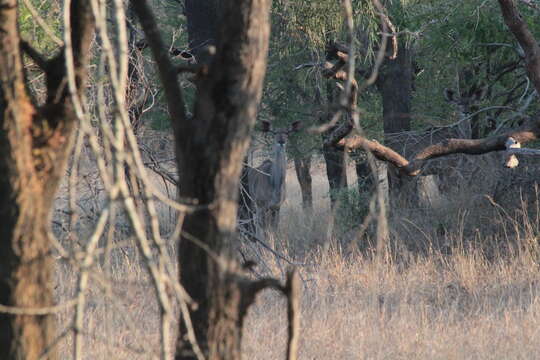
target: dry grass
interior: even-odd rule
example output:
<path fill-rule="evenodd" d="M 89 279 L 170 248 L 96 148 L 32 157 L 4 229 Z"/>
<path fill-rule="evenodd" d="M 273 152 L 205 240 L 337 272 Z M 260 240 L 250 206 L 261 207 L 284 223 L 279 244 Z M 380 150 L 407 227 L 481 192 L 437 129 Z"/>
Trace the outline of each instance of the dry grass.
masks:
<path fill-rule="evenodd" d="M 306 264 L 300 268 L 303 281 L 301 359 L 539 359 L 540 354 L 540 278 L 538 266 L 540 255 L 538 223 L 534 216 L 524 210 L 516 215 L 494 210 L 489 237 L 482 238 L 482 220 L 489 214 L 480 208 L 466 210 L 455 204 L 446 211 L 395 213 L 392 218 L 392 248 L 403 250 L 400 254 L 393 253 L 391 261 L 381 262 L 370 253 L 346 252 L 334 238 L 329 246 L 320 246 L 333 236 L 327 232 L 329 218 L 323 169 L 318 168 L 314 177 L 315 203 L 314 217 L 306 218 L 301 210 L 298 186 L 292 172 L 288 175 L 289 198 L 281 217 L 281 230 L 273 240 L 273 246 L 287 256 Z M 158 353 L 158 307 L 146 271 L 132 248 L 126 247 L 125 252 L 117 250 L 108 273 L 102 272 L 94 277 L 86 311 L 86 348 L 88 359 L 149 359 Z M 245 327 L 243 343 L 245 359 L 284 359 L 286 330 L 285 302 L 276 293 L 265 291 L 250 311 Z M 66 300 L 74 296 L 76 273 L 68 264 L 59 264 L 57 291 L 58 300 Z M 258 271 L 282 278 L 287 264 L 261 249 Z M 407 244 L 415 239 L 423 243 L 446 243 L 449 249 L 413 252 Z M 501 251 L 486 252 L 485 240 L 511 245 L 500 247 Z M 65 326 L 71 321 L 71 314 L 66 312 L 59 316 L 59 323 Z M 68 338 L 61 346 L 62 354 L 69 354 L 72 339 Z M 444 235 L 438 235 L 435 224 L 444 223 L 447 228 Z"/>
<path fill-rule="evenodd" d="M 302 339 L 300 359 L 537 359 L 540 355 L 540 303 L 537 262 L 524 252 L 511 260 L 490 263 L 479 253 L 457 254 L 447 257 L 435 254 L 415 261 L 404 267 L 396 265 L 382 265 L 360 256 L 345 260 L 336 250 L 313 256 L 314 267 L 303 271 L 305 282 L 302 313 Z M 244 344 L 246 359 L 283 359 L 283 347 L 286 335 L 284 307 L 274 294 L 264 294 L 253 309 L 246 324 Z"/>

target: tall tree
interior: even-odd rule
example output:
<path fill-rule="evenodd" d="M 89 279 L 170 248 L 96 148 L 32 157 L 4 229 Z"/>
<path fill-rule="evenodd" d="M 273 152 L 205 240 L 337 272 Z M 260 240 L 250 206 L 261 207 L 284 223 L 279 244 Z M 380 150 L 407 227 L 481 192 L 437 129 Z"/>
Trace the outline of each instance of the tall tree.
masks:
<path fill-rule="evenodd" d="M 146 34 L 160 73 L 168 104 L 175 138 L 178 168 L 180 173 L 179 190 L 181 198 L 193 199 L 204 208 L 188 215 L 184 219 L 179 248 L 179 270 L 181 282 L 199 306 L 191 312 L 194 333 L 206 359 L 240 359 L 240 344 L 243 320 L 249 305 L 260 286 L 242 278 L 232 259 L 232 245 L 236 239 L 235 233 L 238 190 L 242 162 L 249 143 L 250 133 L 254 125 L 265 72 L 269 33 L 269 0 L 229 0 L 221 3 L 221 19 L 217 32 L 216 51 L 211 61 L 204 63 L 197 73 L 197 96 L 192 119 L 187 118 L 181 91 L 176 77 L 177 69 L 171 64 L 149 7 L 144 0 L 134 0 L 134 7 Z M 196 359 L 196 348 L 184 338 L 181 327 L 176 354 L 176 359 Z"/>
<path fill-rule="evenodd" d="M 216 44 L 216 34 L 219 21 L 219 17 L 221 13 L 220 4 L 223 0 L 185 0 L 184 7 L 187 19 L 189 43 L 191 49 L 196 58 L 199 63 L 206 63 L 210 61 L 211 55 L 206 50 L 208 46 Z"/>
<path fill-rule="evenodd" d="M 401 137 L 397 136 L 400 133 L 411 130 L 411 109 L 414 73 L 413 70 L 413 50 L 401 35 L 397 40 L 398 44 L 397 53 L 393 54 L 394 49 L 390 46 L 387 50 L 388 55 L 385 59 L 383 65 L 377 78 L 376 85 L 381 95 L 383 111 L 383 127 L 385 140 L 385 144 L 396 151 L 403 151 L 403 145 Z M 390 15 L 401 14 L 403 9 L 402 1 L 386 1 L 385 5 Z M 387 173 L 391 190 L 394 189 L 396 194 L 401 192 L 399 179 L 391 170 Z M 357 171 L 362 168 L 357 165 Z"/>
<path fill-rule="evenodd" d="M 24 309 L 49 307 L 54 304 L 52 285 L 53 281 L 53 268 L 49 238 L 50 212 L 56 190 L 64 173 L 66 162 L 70 151 L 77 118 L 67 85 L 66 51 L 62 51 L 48 60 L 20 38 L 17 15 L 18 4 L 16 0 L 0 0 L 0 175 L 0 217 L 3 223 L 0 229 L 0 304 Z M 38 359 L 55 337 L 52 315 L 20 315 L 0 313 L 0 359 Z M 88 1 L 75 0 L 70 4 L 69 17 L 71 25 L 65 24 L 66 30 L 70 30 L 67 37 L 72 47 L 77 96 L 82 96 L 85 88 L 86 70 L 90 56 L 89 47 L 92 37 L 93 21 L 92 12 Z M 47 97 L 45 104 L 39 106 L 32 98 L 25 83 L 26 77 L 22 54 L 24 50 L 42 70 L 46 75 Z M 47 358 L 55 358 L 54 353 L 50 353 Z"/>

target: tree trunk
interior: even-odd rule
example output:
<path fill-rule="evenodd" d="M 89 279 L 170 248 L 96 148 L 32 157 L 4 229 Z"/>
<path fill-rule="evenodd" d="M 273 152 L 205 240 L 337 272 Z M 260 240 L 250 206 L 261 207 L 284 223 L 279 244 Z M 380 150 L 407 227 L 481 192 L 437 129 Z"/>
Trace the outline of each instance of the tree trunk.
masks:
<path fill-rule="evenodd" d="M 144 0 L 134 0 L 134 6 L 154 55 L 165 92 L 175 136 L 178 169 L 181 175 L 179 179 L 179 193 L 182 198 L 192 199 L 205 208 L 196 212 L 186 214 L 179 246 L 179 272 L 181 283 L 199 306 L 191 314 L 195 335 L 206 359 L 240 359 L 240 348 L 243 320 L 247 306 L 251 300 L 241 281 L 231 254 L 232 244 L 236 239 L 235 230 L 239 180 L 242 164 L 254 125 L 265 72 L 269 33 L 269 0 L 228 0 L 221 4 L 222 21 L 219 28 L 215 54 L 207 71 L 198 75 L 197 94 L 193 119 L 187 119 L 181 90 L 176 77 L 176 69 L 170 61 L 150 9 Z M 185 337 L 185 326 L 181 326 L 178 338 L 176 359 L 196 359 L 195 349 Z M 216 254 L 220 260 L 216 263 Z"/>
<path fill-rule="evenodd" d="M 187 132 L 176 132 L 178 160 L 180 172 L 180 195 L 185 198 L 197 199 L 199 204 L 214 204 L 211 208 L 186 215 L 179 250 L 180 278 L 187 291 L 198 304 L 198 309 L 191 313 L 197 339 L 208 359 L 240 359 L 240 345 L 243 317 L 241 289 L 229 269 L 223 269 L 209 256 L 208 251 L 193 241 L 193 236 L 226 261 L 232 257 L 231 250 L 235 240 L 237 198 L 242 161 L 249 145 L 251 131 L 254 125 L 265 72 L 269 30 L 269 0 L 245 1 L 231 0 L 223 3 L 223 18 L 218 35 L 217 51 L 207 77 L 202 78 L 198 85 L 193 124 Z M 180 336 L 177 359 L 193 359 L 191 345 Z"/>
<path fill-rule="evenodd" d="M 303 209 L 308 212 L 311 212 L 313 208 L 312 185 L 312 178 L 310 173 L 311 165 L 311 153 L 307 156 L 303 156 L 298 155 L 294 157 L 294 162 L 296 174 L 301 190 L 302 197 L 302 201 Z"/>
<path fill-rule="evenodd" d="M 404 44 L 400 44 L 397 56 L 395 60 L 386 59 L 382 72 L 378 79 L 378 86 L 382 96 L 383 106 L 383 123 L 385 136 L 392 134 L 410 130 L 411 126 L 411 110 L 412 88 L 413 75 L 412 68 L 412 50 L 407 48 Z M 400 147 L 400 141 L 394 143 L 392 138 L 388 137 L 389 147 Z"/>
<path fill-rule="evenodd" d="M 403 144 L 399 136 L 397 136 L 400 132 L 409 131 L 411 127 L 411 110 L 412 88 L 413 75 L 412 60 L 412 50 L 408 48 L 400 41 L 397 57 L 394 59 L 386 59 L 382 70 L 377 81 L 377 85 L 382 97 L 383 107 L 383 125 L 386 145 L 399 153 L 403 153 Z M 401 178 L 395 173 L 395 169 L 389 167 L 388 171 L 389 189 L 393 197 L 400 194 L 401 190 Z"/>
<path fill-rule="evenodd" d="M 198 63 L 209 63 L 211 56 L 208 52 L 204 51 L 205 47 L 211 45 L 216 45 L 216 33 L 219 22 L 220 9 L 222 0 L 185 0 L 185 13 L 188 23 L 188 30 L 189 44 L 193 54 L 196 58 Z"/>
<path fill-rule="evenodd" d="M 0 124 L 0 218 L 3 222 L 0 228 L 0 304 L 20 308 L 42 308 L 54 305 L 52 264 L 50 242 L 47 236 L 50 224 L 50 210 L 70 152 L 76 119 L 65 83 L 66 74 L 64 52 L 48 61 L 28 44 L 22 43 L 25 50 L 46 74 L 47 96 L 46 104 L 40 108 L 34 105 L 27 91 L 17 23 L 17 2 L 13 0 L 2 0 L 0 5 Z M 0 359 L 38 359 L 55 337 L 53 315 L 17 315 L 0 313 Z M 70 15 L 72 19 L 72 37 L 77 89 L 84 89 L 93 22 L 91 9 L 88 1 L 74 1 L 71 6 Z M 57 358 L 53 350 L 46 358 L 51 359 Z"/>
<path fill-rule="evenodd" d="M 345 159 L 345 153 L 341 151 L 337 151 L 331 146 L 323 145 L 323 150 L 322 148 L 323 155 L 326 165 L 326 171 L 329 185 L 331 205 L 332 209 L 337 201 L 339 191 L 348 187 Z M 333 92 L 334 81 L 327 81 L 327 100 L 328 108 L 330 108 L 334 101 Z M 333 127 L 323 134 L 323 143 L 325 143 L 326 138 L 334 131 L 335 127 Z M 329 112 L 326 117 L 321 118 L 322 122 L 327 122 L 331 120 L 331 115 Z"/>
<path fill-rule="evenodd" d="M 374 191 L 375 181 L 378 177 L 372 171 L 367 160 L 364 158 L 359 158 L 355 160 L 355 172 L 356 170 L 358 189 L 359 193 L 367 192 L 370 193 Z"/>

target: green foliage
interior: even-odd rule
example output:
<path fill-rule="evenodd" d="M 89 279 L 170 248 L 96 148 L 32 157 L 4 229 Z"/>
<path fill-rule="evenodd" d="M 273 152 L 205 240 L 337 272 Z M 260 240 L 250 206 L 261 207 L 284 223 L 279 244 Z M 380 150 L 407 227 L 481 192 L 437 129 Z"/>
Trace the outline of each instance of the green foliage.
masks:
<path fill-rule="evenodd" d="M 309 46 L 324 48 L 328 39 L 333 39 L 337 38 L 343 22 L 341 14 L 341 6 L 338 1 L 320 0 L 312 0 L 310 1 L 298 1 L 288 2 L 287 6 L 281 2 L 277 2 L 274 6 L 274 14 L 288 14 L 287 29 L 293 40 L 303 41 L 307 40 Z"/>
<path fill-rule="evenodd" d="M 345 234 L 348 231 L 361 225 L 364 219 L 369 214 L 369 203 L 372 195 L 368 192 L 359 192 L 358 187 L 353 187 L 355 188 L 339 190 L 336 194 L 337 204 L 337 208 L 335 216 L 335 225 L 338 231 Z"/>
<path fill-rule="evenodd" d="M 41 52 L 48 55 L 59 48 L 37 23 L 28 9 L 22 2 L 19 2 L 19 26 L 23 39 L 31 42 L 34 47 Z M 57 37 L 62 38 L 62 31 L 61 4 L 57 1 L 51 1 L 29 0 L 29 1 L 38 12 L 46 23 L 52 30 Z"/>
<path fill-rule="evenodd" d="M 417 1 L 409 1 L 405 8 L 408 18 L 407 30 L 415 35 L 418 39 L 415 45 L 416 53 L 415 60 L 418 73 L 415 80 L 416 90 L 413 102 L 413 109 L 417 126 L 448 124 L 456 120 L 450 115 L 456 108 L 444 101 L 443 90 L 449 88 L 465 91 L 475 83 L 483 86 L 490 85 L 491 94 L 508 92 L 516 83 L 516 73 L 511 73 L 495 81 L 497 72 L 505 64 L 517 60 L 516 48 L 517 44 L 514 38 L 505 25 L 497 1 L 473 0 L 461 1 L 459 6 L 445 0 Z M 525 7 L 520 7 L 520 11 L 527 21 L 534 34 L 540 35 L 540 25 L 534 20 L 532 11 Z M 492 101 L 502 101 L 502 98 L 495 99 L 487 97 L 485 104 L 498 105 Z"/>

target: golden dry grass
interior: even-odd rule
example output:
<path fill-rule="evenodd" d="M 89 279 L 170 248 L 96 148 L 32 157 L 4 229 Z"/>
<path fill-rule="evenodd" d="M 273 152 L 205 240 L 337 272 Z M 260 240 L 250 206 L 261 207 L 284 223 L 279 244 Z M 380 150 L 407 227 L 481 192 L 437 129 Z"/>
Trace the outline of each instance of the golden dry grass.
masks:
<path fill-rule="evenodd" d="M 498 252 L 487 253 L 479 231 L 468 229 L 460 208 L 442 213 L 433 212 L 431 216 L 408 214 L 407 222 L 403 222 L 403 214 L 390 220 L 407 224 L 418 231 L 407 235 L 407 242 L 416 236 L 423 242 L 435 241 L 436 231 L 429 230 L 436 218 L 444 215 L 443 223 L 455 225 L 444 236 L 452 250 L 447 252 L 434 250 L 417 253 L 408 252 L 403 245 L 401 254 L 391 254 L 392 261 L 380 261 L 369 253 L 345 252 L 335 239 L 328 246 L 321 246 L 332 236 L 327 231 L 330 216 L 327 204 L 327 189 L 321 168 L 316 168 L 314 177 L 315 203 L 314 217 L 306 218 L 301 210 L 298 186 L 291 171 L 288 178 L 289 198 L 281 216 L 281 229 L 271 243 L 283 254 L 305 264 L 301 269 L 303 282 L 300 359 L 540 359 L 540 285 L 539 264 L 540 254 L 538 224 L 533 221 L 526 223 L 532 214 L 523 214 L 518 218 L 504 213 L 490 225 L 506 230 L 490 233 L 490 241 L 513 244 Z M 86 359 L 148 359 L 157 354 L 159 343 L 158 309 L 153 290 L 141 261 L 132 248 L 125 253 L 117 251 L 110 272 L 102 274 L 108 287 L 100 285 L 98 277 L 93 279 L 85 315 Z M 275 292 L 265 291 L 250 310 L 245 326 L 243 343 L 244 359 L 283 359 L 285 354 L 286 326 L 285 301 Z M 58 264 L 57 295 L 60 302 L 74 297 L 76 273 L 68 264 Z M 261 250 L 257 271 L 282 278 L 287 263 Z M 72 314 L 66 311 L 58 317 L 62 327 L 70 323 Z M 392 230 L 392 243 L 400 243 L 400 227 L 396 225 Z M 69 354 L 73 339 L 69 337 L 61 346 L 62 354 Z"/>

